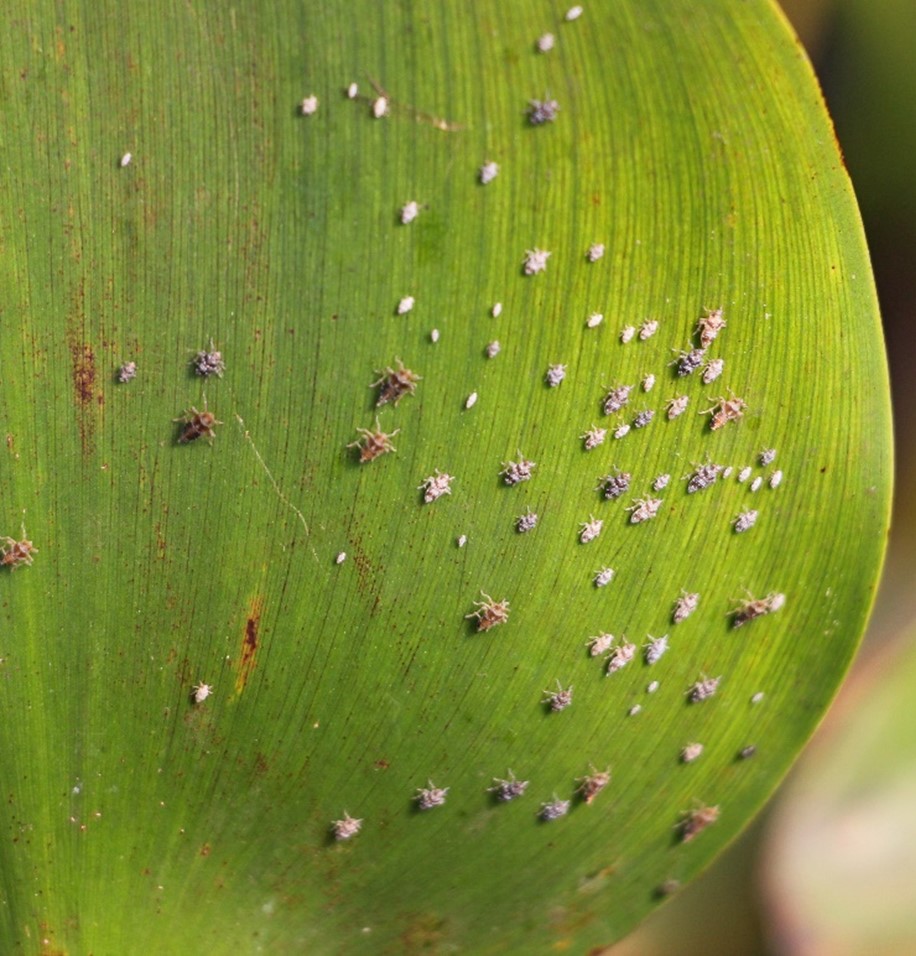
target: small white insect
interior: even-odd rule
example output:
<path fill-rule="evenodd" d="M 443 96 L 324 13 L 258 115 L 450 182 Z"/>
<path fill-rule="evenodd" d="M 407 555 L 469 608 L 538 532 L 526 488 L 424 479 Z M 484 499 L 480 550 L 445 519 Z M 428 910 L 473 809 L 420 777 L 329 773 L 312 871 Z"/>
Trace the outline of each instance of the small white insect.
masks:
<path fill-rule="evenodd" d="M 583 12 L 583 7 L 580 5 L 575 5 L 567 10 L 564 18 L 567 22 L 571 22 L 579 18 Z"/>
<path fill-rule="evenodd" d="M 590 520 L 581 524 L 580 528 L 579 539 L 580 543 L 585 544 L 590 542 L 599 536 L 603 527 L 603 519 L 596 519 L 590 515 Z"/>
<path fill-rule="evenodd" d="M 536 248 L 526 251 L 523 263 L 524 274 L 529 276 L 542 272 L 546 269 L 547 261 L 551 254 L 550 252 Z"/>
<path fill-rule="evenodd" d="M 315 114 L 318 108 L 318 99 L 316 95 L 313 94 L 306 97 L 301 101 L 300 108 L 301 114 L 304 116 L 309 116 Z"/>
<path fill-rule="evenodd" d="M 470 393 L 465 402 L 464 406 L 466 410 L 470 409 L 477 403 L 478 397 L 477 391 Z"/>
<path fill-rule="evenodd" d="M 501 302 L 496 302 L 491 309 L 491 313 L 492 317 L 497 318 L 501 315 L 503 307 Z"/>
<path fill-rule="evenodd" d="M 584 443 L 585 450 L 591 450 L 604 442 L 607 434 L 607 430 L 593 426 L 590 430 L 580 436 Z"/>
<path fill-rule="evenodd" d="M 647 665 L 654 665 L 664 654 L 668 648 L 668 634 L 654 639 L 653 635 L 648 635 L 649 641 L 645 646 L 646 648 L 644 657 Z"/>
<path fill-rule="evenodd" d="M 586 256 L 589 262 L 594 263 L 603 257 L 605 252 L 605 245 L 602 243 L 593 243 L 587 251 Z"/>
<path fill-rule="evenodd" d="M 595 573 L 594 580 L 594 584 L 596 588 L 601 588 L 607 586 L 613 578 L 615 573 L 614 569 L 606 566 Z"/>
<path fill-rule="evenodd" d="M 450 788 L 438 788 L 429 780 L 427 788 L 417 788 L 417 792 L 414 798 L 420 810 L 425 810 L 443 805 L 446 802 L 447 794 Z"/>
<path fill-rule="evenodd" d="M 588 318 L 586 324 L 588 328 L 595 328 L 603 322 L 604 316 L 600 313 L 591 313 Z"/>
<path fill-rule="evenodd" d="M 630 342 L 636 334 L 636 329 L 632 326 L 625 326 L 620 333 L 620 339 L 623 344 Z"/>
<path fill-rule="evenodd" d="M 740 513 L 734 521 L 734 532 L 741 533 L 746 531 L 753 527 L 756 522 L 758 515 L 758 510 L 751 509 L 747 511 Z"/>
<path fill-rule="evenodd" d="M 129 152 L 125 152 L 121 157 L 119 161 L 120 167 L 123 168 L 127 166 L 131 163 L 132 159 L 132 154 Z"/>
<path fill-rule="evenodd" d="M 606 671 L 606 676 L 610 676 L 624 667 L 633 660 L 636 652 L 636 645 L 622 638 L 623 643 L 616 646 L 611 650 L 608 660 Z"/>
<path fill-rule="evenodd" d="M 379 96 L 372 102 L 372 114 L 375 119 L 380 119 L 386 117 L 389 112 L 389 102 L 387 97 L 383 96 Z"/>
<path fill-rule="evenodd" d="M 516 520 L 516 530 L 520 533 L 526 533 L 534 529 L 538 525 L 539 517 L 537 513 L 531 512 L 530 507 L 528 507 L 525 514 L 519 516 Z"/>
<path fill-rule="evenodd" d="M 663 499 L 651 498 L 644 499 L 636 499 L 633 505 L 626 509 L 631 512 L 630 523 L 641 523 L 656 517 L 660 507 L 663 503 Z"/>
<path fill-rule="evenodd" d="M 466 535 L 462 534 L 458 538 L 456 543 L 458 548 L 463 548 L 466 544 L 468 539 Z"/>
<path fill-rule="evenodd" d="M 677 624 L 682 622 L 694 612 L 698 605 L 700 597 L 699 593 L 691 593 L 684 591 L 675 603 L 672 615 L 673 623 Z"/>
<path fill-rule="evenodd" d="M 530 480 L 533 470 L 536 466 L 536 463 L 526 459 L 519 453 L 520 460 L 518 462 L 512 461 L 502 463 L 504 467 L 500 473 L 503 476 L 505 484 L 511 485 Z"/>
<path fill-rule="evenodd" d="M 634 716 L 640 713 L 643 707 L 639 704 L 635 704 L 629 708 L 628 712 L 628 716 Z"/>
<path fill-rule="evenodd" d="M 653 490 L 657 492 L 665 489 L 670 481 L 670 474 L 665 473 L 660 475 L 655 478 L 652 484 Z"/>
<path fill-rule="evenodd" d="M 439 330 L 434 328 L 430 333 L 430 339 L 433 344 L 437 343 L 440 338 L 440 334 Z"/>
<path fill-rule="evenodd" d="M 549 366 L 545 378 L 546 384 L 552 388 L 559 386 L 566 377 L 566 370 L 567 366 L 564 364 L 555 364 Z"/>
<path fill-rule="evenodd" d="M 347 98 L 352 100 L 356 98 L 358 94 L 358 84 L 355 82 L 351 82 L 348 86 L 346 90 L 346 94 Z"/>
<path fill-rule="evenodd" d="M 396 310 L 398 315 L 403 315 L 409 312 L 413 309 L 415 302 L 415 298 L 412 296 L 407 296 L 400 299 Z"/>
<path fill-rule="evenodd" d="M 703 752 L 704 748 L 702 744 L 694 742 L 686 744 L 681 752 L 681 761 L 685 763 L 690 763 L 696 761 Z"/>
<path fill-rule="evenodd" d="M 346 552 L 341 551 L 336 555 L 335 560 L 335 564 L 339 565 L 345 562 L 347 558 Z"/>
<path fill-rule="evenodd" d="M 651 391 L 655 384 L 656 378 L 654 374 L 648 373 L 650 374 L 645 375 L 642 381 L 642 387 L 644 392 L 648 392 Z"/>
<path fill-rule="evenodd" d="M 667 419 L 672 420 L 684 413 L 689 403 L 689 398 L 686 394 L 672 399 L 666 404 Z"/>
<path fill-rule="evenodd" d="M 639 330 L 639 339 L 644 341 L 655 335 L 659 326 L 659 321 L 652 319 L 654 320 L 646 320 L 641 326 Z"/>
<path fill-rule="evenodd" d="M 437 468 L 434 475 L 426 477 L 418 488 L 418 490 L 424 490 L 424 503 L 431 503 L 446 494 L 451 494 L 450 484 L 454 480 L 454 476 L 441 472 Z"/>
<path fill-rule="evenodd" d="M 538 817 L 543 821 L 548 822 L 558 819 L 566 815 L 569 811 L 570 805 L 570 801 L 566 800 L 561 800 L 555 797 L 554 800 L 543 803 L 538 813 Z"/>
<path fill-rule="evenodd" d="M 622 439 L 629 433 L 630 429 L 630 424 L 624 423 L 619 426 L 614 432 L 614 439 Z"/>
<path fill-rule="evenodd" d="M 722 474 L 723 479 L 726 479 L 730 477 L 733 471 L 733 466 L 729 465 L 723 469 Z"/>
<path fill-rule="evenodd" d="M 200 682 L 192 687 L 192 692 L 193 702 L 196 704 L 200 704 L 210 696 L 213 690 L 213 686 L 204 682 Z"/>
<path fill-rule="evenodd" d="M 331 825 L 331 830 L 336 841 L 346 841 L 358 834 L 362 826 L 363 820 L 350 817 L 346 810 L 342 819 L 333 821 Z"/>
<path fill-rule="evenodd" d="M 412 223 L 418 217 L 420 210 L 418 203 L 414 200 L 410 200 L 401 207 L 399 215 L 401 223 L 406 225 Z"/>
<path fill-rule="evenodd" d="M 752 468 L 748 466 L 744 466 L 739 472 L 737 476 L 737 480 L 741 483 L 746 482 L 750 477 L 752 473 Z"/>
<path fill-rule="evenodd" d="M 489 342 L 485 350 L 486 357 L 491 359 L 497 356 L 501 350 L 501 346 L 499 340 L 494 340 Z"/>
<path fill-rule="evenodd" d="M 709 384 L 716 380 L 721 375 L 724 368 L 724 360 L 719 358 L 709 361 L 705 366 L 702 373 L 702 380 L 705 384 Z"/>
<path fill-rule="evenodd" d="M 701 675 L 701 679 L 695 682 L 687 692 L 688 699 L 692 703 L 700 702 L 707 699 L 715 694 L 720 683 L 721 677 L 710 678 L 705 675 Z"/>
<path fill-rule="evenodd" d="M 590 638 L 587 644 L 590 656 L 595 657 L 600 656 L 609 650 L 615 639 L 613 634 L 605 633 L 600 633 L 598 636 Z"/>
<path fill-rule="evenodd" d="M 655 415 L 655 411 L 651 409 L 644 409 L 636 415 L 632 424 L 633 428 L 640 429 L 650 424 L 654 419 Z"/>
<path fill-rule="evenodd" d="M 548 704 L 552 712 L 559 712 L 565 709 L 571 705 L 573 697 L 573 688 L 571 684 L 568 688 L 563 688 L 559 680 L 556 680 L 557 690 L 555 691 L 545 690 L 542 703 Z"/>
<path fill-rule="evenodd" d="M 546 53 L 552 50 L 555 44 L 555 39 L 554 35 L 548 32 L 539 37 L 536 44 L 538 52 L 542 53 Z"/>
<path fill-rule="evenodd" d="M 783 474 L 781 470 L 777 470 L 770 476 L 769 483 L 770 488 L 774 489 L 778 487 L 781 483 L 783 478 Z"/>
<path fill-rule="evenodd" d="M 777 453 L 775 448 L 769 448 L 760 452 L 758 461 L 761 467 L 766 467 L 774 461 Z"/>
<path fill-rule="evenodd" d="M 750 698 L 750 702 L 755 705 L 760 703 L 764 698 L 764 692 L 757 692 Z"/>
<path fill-rule="evenodd" d="M 651 694 L 656 692 L 660 686 L 659 681 L 654 680 L 647 685 L 646 692 Z"/>
<path fill-rule="evenodd" d="M 478 177 L 481 184 L 486 185 L 493 181 L 499 173 L 499 165 L 495 162 L 491 161 L 487 161 L 478 169 Z"/>
<path fill-rule="evenodd" d="M 757 476 L 753 481 L 750 486 L 750 492 L 757 492 L 762 485 L 763 481 L 763 476 Z"/>

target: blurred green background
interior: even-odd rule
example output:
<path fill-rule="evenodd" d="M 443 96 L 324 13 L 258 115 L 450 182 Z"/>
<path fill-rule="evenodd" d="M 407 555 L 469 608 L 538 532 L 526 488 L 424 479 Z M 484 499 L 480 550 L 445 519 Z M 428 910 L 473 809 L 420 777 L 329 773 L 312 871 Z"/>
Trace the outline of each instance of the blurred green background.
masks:
<path fill-rule="evenodd" d="M 916 0 L 782 0 L 783 10 L 797 32 L 819 76 L 865 223 L 881 305 L 892 384 L 897 447 L 894 516 L 883 582 L 865 642 L 847 682 L 812 743 L 763 816 L 701 878 L 660 909 L 629 938 L 607 952 L 612 956 L 724 956 L 839 956 L 916 953 L 916 587 L 916 430 L 916 378 L 912 371 L 916 303 Z"/>

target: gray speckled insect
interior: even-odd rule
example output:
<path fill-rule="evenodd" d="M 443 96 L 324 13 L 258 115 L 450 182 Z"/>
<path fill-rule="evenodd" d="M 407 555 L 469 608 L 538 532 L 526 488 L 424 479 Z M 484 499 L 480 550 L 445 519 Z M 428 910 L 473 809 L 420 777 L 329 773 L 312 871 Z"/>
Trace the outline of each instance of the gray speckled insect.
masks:
<path fill-rule="evenodd" d="M 683 377 L 691 374 L 702 365 L 705 357 L 705 349 L 701 348 L 697 348 L 689 351 L 678 351 L 678 355 L 670 364 L 675 364 L 678 377 Z"/>
<path fill-rule="evenodd" d="M 514 461 L 504 462 L 502 471 L 499 473 L 503 476 L 505 485 L 514 485 L 523 481 L 528 481 L 532 476 L 532 471 L 536 467 L 536 463 L 526 459 L 519 453 L 520 460 L 517 462 Z"/>
<path fill-rule="evenodd" d="M 649 640 L 646 646 L 645 655 L 645 661 L 647 665 L 654 665 L 664 654 L 668 648 L 668 634 L 657 638 L 652 637 L 652 635 L 648 635 Z"/>
<path fill-rule="evenodd" d="M 707 463 L 697 467 L 695 471 L 689 478 L 687 486 L 687 492 L 691 494 L 709 487 L 717 481 L 723 469 L 723 466 L 711 463 Z"/>
<path fill-rule="evenodd" d="M 695 682 L 690 688 L 687 693 L 688 698 L 691 703 L 696 703 L 701 702 L 715 695 L 721 680 L 721 676 L 713 678 L 701 674 L 701 679 Z"/>
<path fill-rule="evenodd" d="M 555 796 L 553 800 L 543 803 L 538 813 L 539 818 L 545 822 L 556 820 L 566 815 L 569 811 L 570 805 L 570 801 L 566 800 L 561 800 Z"/>
<path fill-rule="evenodd" d="M 510 768 L 509 779 L 493 778 L 494 784 L 488 788 L 488 792 L 493 793 L 497 802 L 508 802 L 517 798 L 523 795 L 528 787 L 529 781 L 518 781 Z"/>
<path fill-rule="evenodd" d="M 339 842 L 349 840 L 361 831 L 363 820 L 352 817 L 345 811 L 342 819 L 333 821 L 330 828 L 335 840 Z"/>
<path fill-rule="evenodd" d="M 562 686 L 559 680 L 556 680 L 557 691 L 545 690 L 542 703 L 549 705 L 550 712 L 559 712 L 565 709 L 571 705 L 573 698 L 573 685 L 566 688 Z"/>
<path fill-rule="evenodd" d="M 589 649 L 589 655 L 592 657 L 600 656 L 609 650 L 615 639 L 613 634 L 601 632 L 597 637 L 592 637 L 586 642 Z"/>
<path fill-rule="evenodd" d="M 633 385 L 622 385 L 609 389 L 603 401 L 603 410 L 605 415 L 609 415 L 621 410 L 628 403 L 630 393 L 633 389 Z"/>
<path fill-rule="evenodd" d="M 675 624 L 681 623 L 695 611 L 698 605 L 700 597 L 699 593 L 691 593 L 684 591 L 675 603 L 672 615 L 672 619 Z"/>
<path fill-rule="evenodd" d="M 636 644 L 625 641 L 613 648 L 608 658 L 608 662 L 606 670 L 606 676 L 610 676 L 624 667 L 632 661 L 636 652 Z"/>
<path fill-rule="evenodd" d="M 599 479 L 598 489 L 606 500 L 615 500 L 624 494 L 629 490 L 632 477 L 631 473 L 618 470 L 615 473 L 606 475 Z"/>
<path fill-rule="evenodd" d="M 558 112 L 560 108 L 558 102 L 552 99 L 548 99 L 543 101 L 533 99 L 529 101 L 529 108 L 527 112 L 529 123 L 534 126 L 538 126 L 555 121 Z"/>
<path fill-rule="evenodd" d="M 427 788 L 417 788 L 417 792 L 414 798 L 419 809 L 426 810 L 443 805 L 446 801 L 447 795 L 450 788 L 438 788 L 429 780 Z"/>
<path fill-rule="evenodd" d="M 660 508 L 663 503 L 663 499 L 651 498 L 636 499 L 633 505 L 627 508 L 630 513 L 630 523 L 641 523 L 652 519 L 656 517 Z"/>

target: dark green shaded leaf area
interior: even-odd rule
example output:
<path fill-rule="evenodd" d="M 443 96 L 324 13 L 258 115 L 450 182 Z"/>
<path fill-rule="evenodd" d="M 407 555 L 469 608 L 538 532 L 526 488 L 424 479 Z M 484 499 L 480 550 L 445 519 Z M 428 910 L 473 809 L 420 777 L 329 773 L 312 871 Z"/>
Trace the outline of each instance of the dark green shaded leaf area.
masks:
<path fill-rule="evenodd" d="M 0 422 L 0 532 L 9 536 L 0 573 L 0 768 L 0 950 L 11 953 L 579 953 L 622 937 L 660 900 L 659 886 L 687 882 L 739 831 L 770 794 L 819 720 L 850 663 L 872 601 L 888 520 L 890 441 L 886 372 L 871 274 L 855 203 L 809 64 L 769 3 L 645 0 L 588 5 L 579 20 L 544 2 L 11 2 L 0 37 Z M 720 307 L 726 323 L 693 375 L 677 376 L 678 351 L 696 349 L 698 317 Z M 413 392 L 376 408 L 379 378 L 400 361 L 420 378 Z M 586 644 L 604 632 L 636 647 L 633 659 L 614 673 Z M 483 593 L 509 605 L 507 621 L 480 632 L 472 615 Z M 362 463 L 355 443 L 377 420 L 395 449 Z M 735 608 L 776 594 L 785 605 L 736 627 Z M 719 819 L 685 842 L 684 813 L 713 806 Z M 520 798 L 501 804 L 487 788 L 512 774 L 529 785 Z M 453 476 L 450 493 L 426 504 L 419 486 L 437 471 Z M 610 770 L 611 782 L 589 802 L 575 792 L 583 775 Z M 597 488 L 616 469 L 632 475 L 629 490 L 610 501 Z M 195 374 L 199 350 L 222 352 L 223 375 Z M 720 466 L 710 487 L 688 494 L 688 479 L 702 463 Z M 733 396 L 747 405 L 716 430 L 710 409 Z M 351 840 L 335 841 L 330 825 L 347 813 L 364 824 Z M 676 625 L 671 613 L 682 591 L 701 595 L 695 613 Z M 522 458 L 535 463 L 530 480 L 508 485 L 501 470 Z M 554 121 L 532 125 L 528 101 L 557 101 Z M 650 667 L 642 656 L 649 637 L 669 636 L 668 652 Z M 427 787 L 448 788 L 445 803 L 422 811 L 414 796 Z M 215 416 L 213 441 L 184 424 L 194 411 Z M 634 386 L 622 411 L 603 413 L 609 389 Z M 691 704 L 690 687 L 720 677 L 716 695 Z M 543 272 L 525 275 L 526 251 L 550 252 Z M 561 819 L 538 820 L 542 803 L 571 800 Z M 572 705 L 554 713 L 544 699 L 572 686 Z M 582 434 L 605 427 L 605 443 L 586 451 Z M 720 357 L 725 369 L 705 385 L 705 363 Z M 753 509 L 757 524 L 736 534 L 734 520 Z M 540 518 L 533 531 L 515 530 L 528 508 Z M 686 412 L 669 420 L 668 402 L 687 395 Z M 697 761 L 680 760 L 686 743 L 704 744 Z M 137 378 L 120 384 L 118 368 L 133 360 Z M 595 520 L 601 533 L 582 544 L 582 524 Z M 493 182 L 479 182 L 486 161 L 500 166 Z M 545 382 L 552 365 L 566 366 L 560 385 Z M 602 567 L 616 571 L 606 588 L 593 583 Z M 647 521 L 634 501 L 659 499 Z M 400 222 L 407 202 L 419 204 L 415 222 Z"/>

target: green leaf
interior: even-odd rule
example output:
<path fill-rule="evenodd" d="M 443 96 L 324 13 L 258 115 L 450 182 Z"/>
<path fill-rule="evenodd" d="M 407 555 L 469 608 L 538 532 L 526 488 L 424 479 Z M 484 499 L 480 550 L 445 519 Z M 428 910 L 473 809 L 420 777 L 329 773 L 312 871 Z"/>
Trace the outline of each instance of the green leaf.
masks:
<path fill-rule="evenodd" d="M 6 787 L 0 938 L 8 950 L 166 953 L 190 939 L 204 952 L 580 951 L 618 939 L 657 903 L 659 885 L 690 879 L 743 827 L 781 778 L 831 700 L 853 654 L 873 597 L 888 519 L 890 444 L 887 382 L 872 279 L 857 211 L 809 65 L 769 3 L 646 2 L 589 6 L 575 22 L 543 4 L 463 3 L 35 4 L 14 0 L 0 44 L 4 119 L 0 214 L 3 402 L 7 452 L 0 476 L 5 532 L 35 542 L 34 564 L 1 575 L 5 723 L 0 740 Z M 726 365 L 715 384 L 676 375 L 672 350 L 695 348 L 698 316 L 721 306 L 727 325 L 708 352 Z M 585 643 L 603 631 L 639 644 L 669 633 L 669 652 L 650 668 L 640 657 L 609 677 Z M 414 394 L 376 410 L 374 381 L 398 358 L 421 377 Z M 657 412 L 651 424 L 585 452 L 580 436 L 594 424 L 615 429 L 645 408 Z M 786 595 L 783 608 L 736 628 L 730 615 L 744 593 Z M 397 450 L 360 465 L 353 443 L 377 419 Z M 627 509 L 662 474 L 672 475 L 655 518 L 634 524 Z M 508 622 L 479 633 L 471 616 L 483 592 L 510 603 Z M 180 443 L 182 409 L 213 412 L 216 438 Z M 731 389 L 748 407 L 715 432 L 702 411 Z M 687 843 L 677 825 L 693 806 L 720 807 L 719 821 Z M 227 364 L 222 378 L 195 376 L 190 360 L 212 340 Z M 511 771 L 530 783 L 523 798 L 501 805 L 487 789 Z M 455 476 L 450 495 L 426 505 L 417 486 L 437 469 Z M 692 495 L 685 478 L 705 460 L 735 470 Z M 633 474 L 629 493 L 609 502 L 594 489 L 616 467 Z M 590 805 L 573 793 L 591 765 L 613 778 Z M 508 487 L 499 471 L 521 455 L 537 463 L 531 480 Z M 525 114 L 531 99 L 558 101 L 556 121 L 534 127 Z M 673 626 L 672 608 L 682 589 L 702 595 L 695 615 Z M 553 714 L 541 699 L 557 683 L 575 688 L 572 707 Z M 685 692 L 704 674 L 722 679 L 716 696 L 691 705 Z M 448 791 L 446 804 L 422 812 L 413 797 L 428 781 Z M 350 841 L 333 841 L 328 826 L 347 812 L 365 823 Z M 601 413 L 608 388 L 635 385 L 621 416 Z M 536 811 L 554 798 L 573 801 L 568 816 L 542 823 Z M 551 252 L 544 273 L 524 275 L 522 258 L 534 248 Z M 653 337 L 621 343 L 621 327 L 658 321 Z M 744 465 L 756 476 L 786 475 L 778 489 L 736 480 Z M 529 506 L 541 520 L 525 535 L 513 523 Z M 602 534 L 582 545 L 578 528 L 594 515 Z M 665 402 L 683 393 L 688 411 L 668 421 Z M 757 525 L 736 535 L 732 521 L 751 508 Z M 689 766 L 678 755 L 689 741 L 706 748 Z M 119 385 L 117 367 L 135 360 L 137 379 Z M 559 387 L 544 384 L 551 364 L 567 366 Z M 607 588 L 592 585 L 601 566 L 617 572 Z M 489 160 L 501 171 L 485 186 L 477 172 Z M 398 222 L 409 200 L 421 206 L 415 222 Z M 549 30 L 556 48 L 538 54 L 534 42 Z M 296 105 L 314 93 L 318 112 L 303 116 Z M 203 681 L 213 693 L 195 705 L 191 688 Z M 373 119 L 373 102 L 385 95 L 389 115 Z M 763 448 L 778 450 L 774 465 L 757 465 Z"/>

